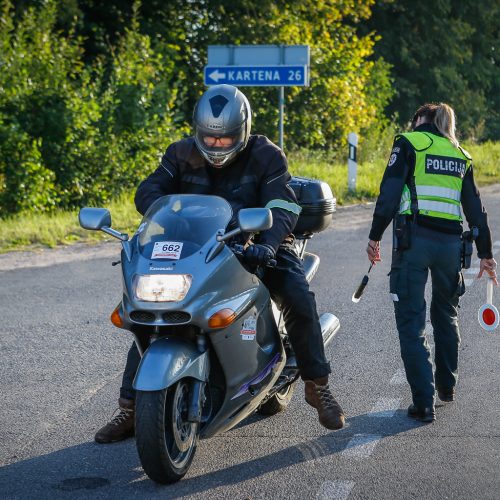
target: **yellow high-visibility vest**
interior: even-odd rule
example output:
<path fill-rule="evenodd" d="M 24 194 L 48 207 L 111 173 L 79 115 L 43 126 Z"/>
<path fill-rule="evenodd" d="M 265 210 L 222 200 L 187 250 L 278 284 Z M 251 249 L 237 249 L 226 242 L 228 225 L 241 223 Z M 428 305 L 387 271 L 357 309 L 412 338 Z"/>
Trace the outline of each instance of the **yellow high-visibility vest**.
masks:
<path fill-rule="evenodd" d="M 422 215 L 441 218 L 451 220 L 462 221 L 461 210 L 460 206 L 462 185 L 465 174 L 470 167 L 472 159 L 468 152 L 460 147 L 456 148 L 447 138 L 426 132 L 412 132 L 400 134 L 395 138 L 402 136 L 406 138 L 414 148 L 416 158 L 414 176 L 416 192 L 418 213 Z M 405 185 L 403 191 L 399 210 L 400 214 L 411 214 L 411 194 L 409 186 Z"/>

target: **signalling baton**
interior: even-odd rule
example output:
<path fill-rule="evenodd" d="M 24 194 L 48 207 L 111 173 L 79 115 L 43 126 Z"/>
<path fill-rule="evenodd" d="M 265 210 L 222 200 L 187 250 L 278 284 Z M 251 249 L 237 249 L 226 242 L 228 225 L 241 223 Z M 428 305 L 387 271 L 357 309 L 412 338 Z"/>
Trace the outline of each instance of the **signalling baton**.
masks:
<path fill-rule="evenodd" d="M 481 327 L 485 330 L 489 332 L 495 330 L 498 326 L 500 322 L 500 317 L 498 309 L 492 304 L 493 300 L 493 281 L 490 277 L 487 282 L 487 296 L 486 303 L 479 308 L 478 315 L 478 320 Z"/>
<path fill-rule="evenodd" d="M 369 274 L 374 264 L 373 260 L 366 275 L 365 274 L 359 286 L 352 296 L 352 302 L 357 303 L 358 303 L 360 299 L 369 280 L 368 274 Z"/>

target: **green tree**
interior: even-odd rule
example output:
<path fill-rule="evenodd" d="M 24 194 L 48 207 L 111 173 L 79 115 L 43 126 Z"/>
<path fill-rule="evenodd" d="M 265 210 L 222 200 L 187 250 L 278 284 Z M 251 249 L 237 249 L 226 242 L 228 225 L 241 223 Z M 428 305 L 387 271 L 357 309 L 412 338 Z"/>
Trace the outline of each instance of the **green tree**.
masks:
<path fill-rule="evenodd" d="M 214 29 L 218 43 L 238 43 L 305 44 L 311 46 L 311 86 L 307 88 L 289 88 L 286 93 L 285 139 L 288 146 L 334 148 L 342 147 L 349 132 L 363 130 L 382 118 L 382 111 L 391 93 L 388 76 L 388 67 L 380 60 L 376 62 L 370 60 L 376 38 L 371 34 L 361 37 L 356 34 L 356 26 L 369 17 L 372 0 L 354 0 L 347 2 L 317 1 L 275 1 L 267 0 L 256 5 L 252 2 L 239 2 L 236 8 L 229 2 L 212 2 L 211 14 L 213 19 L 210 24 Z M 256 130 L 261 130 L 276 139 L 277 107 L 276 89 L 252 89 L 249 93 L 256 112 Z"/>
<path fill-rule="evenodd" d="M 376 30 L 382 37 L 375 47 L 375 54 L 389 62 L 393 67 L 395 96 L 388 107 L 389 114 L 398 114 L 401 124 L 410 120 L 417 107 L 425 102 L 442 101 L 450 103 L 456 109 L 460 129 L 467 138 L 477 139 L 486 138 L 498 139 L 500 135 L 499 97 L 500 93 L 500 75 L 498 65 L 500 0 L 463 0 L 459 2 L 448 0 L 423 0 L 416 2 L 409 0 L 378 0 L 372 15 L 366 26 L 366 30 Z"/>
<path fill-rule="evenodd" d="M 374 0 L 329 1 L 325 0 L 263 0 L 257 4 L 252 1 L 207 0 L 200 2 L 168 2 L 168 7 L 157 6 L 157 18 L 169 26 L 168 30 L 162 30 L 162 24 L 148 22 L 147 29 L 161 33 L 164 40 L 168 40 L 169 33 L 185 34 L 174 41 L 179 45 L 186 77 L 184 84 L 188 88 L 184 97 L 186 117 L 203 88 L 202 83 L 203 67 L 206 63 L 206 46 L 221 44 L 305 44 L 311 46 L 311 86 L 307 88 L 291 88 L 286 90 L 285 142 L 288 147 L 308 147 L 337 148 L 342 146 L 349 131 L 363 130 L 383 120 L 383 109 L 392 94 L 389 77 L 389 67 L 380 59 L 370 61 L 376 37 L 370 33 L 361 37 L 356 34 L 357 26 L 370 16 L 370 8 Z M 255 115 L 254 131 L 268 135 L 277 141 L 278 103 L 276 88 L 247 88 L 243 91 L 249 96 Z M 180 8 L 177 28 L 171 28 L 166 13 L 171 11 L 172 5 Z M 188 11 L 179 4 L 190 5 Z"/>
<path fill-rule="evenodd" d="M 149 36 L 140 33 L 136 5 L 133 11 L 131 22 L 107 58 L 99 57 L 91 64 L 85 65 L 83 59 L 83 40 L 72 32 L 63 34 L 57 30 L 57 2 L 48 0 L 39 8 L 29 8 L 16 19 L 11 2 L 3 2 L 0 23 L 0 64 L 3 70 L 0 74 L 0 205 L 3 215 L 24 210 L 51 210 L 57 207 L 75 207 L 84 204 L 105 203 L 124 189 L 133 187 L 145 173 L 155 167 L 162 148 L 181 133 L 173 126 L 171 109 L 176 98 L 175 86 L 170 85 L 174 70 L 173 60 L 153 51 Z"/>
<path fill-rule="evenodd" d="M 175 64 L 176 75 L 171 81 L 177 92 L 175 108 L 178 112 L 174 117 L 175 123 L 190 122 L 193 106 L 203 90 L 203 68 L 206 63 L 208 45 L 225 44 L 307 44 L 311 46 L 311 86 L 307 88 L 291 88 L 286 90 L 285 141 L 287 147 L 303 147 L 340 148 L 349 131 L 365 131 L 386 122 L 382 112 L 392 93 L 388 66 L 379 58 L 372 57 L 376 38 L 371 32 L 359 37 L 356 29 L 369 18 L 374 0 L 263 0 L 257 3 L 249 0 L 230 1 L 226 0 L 147 0 L 140 7 L 140 30 L 151 38 L 153 49 Z M 68 21 L 72 15 L 78 17 L 77 32 L 85 37 L 86 60 L 89 61 L 113 47 L 123 35 L 133 15 L 132 2 L 124 0 L 93 1 L 61 0 L 59 4 L 59 23 L 68 33 L 72 25 Z M 276 88 L 249 89 L 245 87 L 244 92 L 249 95 L 255 113 L 254 130 L 277 140 L 278 98 Z M 30 0 L 18 0 L 25 5 Z"/>

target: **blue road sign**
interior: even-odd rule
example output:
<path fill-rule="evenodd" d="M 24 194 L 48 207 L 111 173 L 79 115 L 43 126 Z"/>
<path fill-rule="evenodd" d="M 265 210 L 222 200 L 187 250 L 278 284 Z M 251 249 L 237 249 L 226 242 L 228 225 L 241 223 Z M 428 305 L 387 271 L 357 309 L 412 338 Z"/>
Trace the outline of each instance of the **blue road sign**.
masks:
<path fill-rule="evenodd" d="M 284 66 L 205 66 L 204 77 L 204 85 L 228 84 L 238 86 L 308 86 L 308 77 L 307 66 Z"/>

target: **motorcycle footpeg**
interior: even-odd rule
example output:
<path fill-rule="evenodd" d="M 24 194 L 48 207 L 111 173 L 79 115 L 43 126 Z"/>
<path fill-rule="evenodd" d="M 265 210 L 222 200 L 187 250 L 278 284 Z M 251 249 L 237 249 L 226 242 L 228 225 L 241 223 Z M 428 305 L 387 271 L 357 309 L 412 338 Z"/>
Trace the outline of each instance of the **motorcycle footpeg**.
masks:
<path fill-rule="evenodd" d="M 297 369 L 288 369 L 285 367 L 277 382 L 273 388 L 273 394 L 282 390 L 286 387 L 292 384 L 299 376 L 301 372 Z"/>

